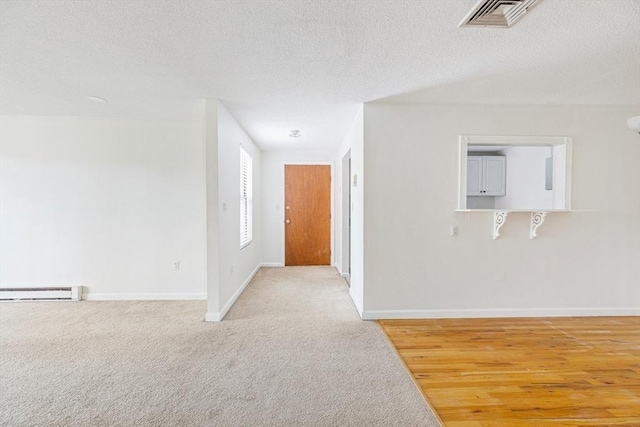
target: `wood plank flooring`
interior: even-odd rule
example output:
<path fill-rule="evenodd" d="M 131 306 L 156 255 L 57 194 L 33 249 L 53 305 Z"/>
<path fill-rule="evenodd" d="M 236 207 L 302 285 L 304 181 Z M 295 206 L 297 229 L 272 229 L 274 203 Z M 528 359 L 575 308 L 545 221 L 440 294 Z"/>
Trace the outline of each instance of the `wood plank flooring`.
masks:
<path fill-rule="evenodd" d="M 640 317 L 586 317 L 580 318 L 457 319 L 417 320 L 383 320 L 379 322 L 426 398 L 447 427 L 542 426 L 640 426 Z"/>

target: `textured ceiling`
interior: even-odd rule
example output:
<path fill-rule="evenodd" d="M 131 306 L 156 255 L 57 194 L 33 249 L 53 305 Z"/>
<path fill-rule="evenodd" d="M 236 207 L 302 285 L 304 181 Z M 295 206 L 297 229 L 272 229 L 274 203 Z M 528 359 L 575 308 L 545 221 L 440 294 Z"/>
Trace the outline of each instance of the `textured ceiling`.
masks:
<path fill-rule="evenodd" d="M 357 103 L 383 99 L 390 101 L 445 103 L 560 104 L 640 104 L 640 0 L 543 0 L 511 29 L 464 28 L 456 27 L 476 0 L 378 1 L 215 1 L 193 0 L 118 1 L 100 0 L 66 1 L 0 1 L 0 111 L 5 114 L 124 115 L 194 111 L 202 97 L 220 98 L 262 149 L 286 148 L 307 149 L 336 148 L 352 120 Z M 108 98 L 108 104 L 95 104 L 84 99 L 88 94 Z M 287 137 L 290 129 L 301 129 L 304 138 L 293 140 Z"/>

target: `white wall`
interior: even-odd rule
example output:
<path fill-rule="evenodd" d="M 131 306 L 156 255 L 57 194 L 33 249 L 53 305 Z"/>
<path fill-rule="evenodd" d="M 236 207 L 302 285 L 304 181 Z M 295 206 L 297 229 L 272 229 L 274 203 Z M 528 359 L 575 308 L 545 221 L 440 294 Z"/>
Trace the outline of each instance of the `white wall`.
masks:
<path fill-rule="evenodd" d="M 335 232 L 336 252 L 336 267 L 343 277 L 349 277 L 350 271 L 350 225 L 349 220 L 351 212 L 351 203 L 350 199 L 351 179 L 350 167 L 351 159 L 350 148 L 343 156 L 337 160 L 338 169 L 336 172 L 336 210 L 336 228 Z"/>
<path fill-rule="evenodd" d="M 285 163 L 318 164 L 334 164 L 335 158 L 335 153 L 328 151 L 263 151 L 262 156 L 262 168 L 261 177 L 262 199 L 262 257 L 263 265 L 272 266 L 284 266 L 284 172 Z M 334 252 L 332 244 L 332 265 L 334 261 Z M 332 230 L 334 230 L 334 220 L 332 220 Z M 335 176 L 335 166 L 333 172 Z"/>
<path fill-rule="evenodd" d="M 219 320 L 223 317 L 260 267 L 262 243 L 261 238 L 261 190 L 259 178 L 261 174 L 261 152 L 222 103 L 215 101 L 206 102 L 217 102 L 218 186 L 218 234 L 218 306 L 208 305 L 207 320 Z M 240 145 L 253 157 L 253 241 L 247 246 L 240 250 Z M 210 292 L 217 291 L 210 288 Z"/>
<path fill-rule="evenodd" d="M 502 151 L 506 158 L 506 195 L 501 197 L 495 197 L 495 209 L 553 209 L 553 190 L 545 190 L 545 163 L 547 158 L 552 156 L 552 147 L 537 147 L 525 146 L 523 147 L 512 147 Z"/>
<path fill-rule="evenodd" d="M 363 109 L 361 106 L 338 151 L 335 164 L 340 165 L 343 157 L 350 149 L 351 161 L 351 176 L 349 180 L 351 187 L 351 231 L 350 288 L 349 293 L 360 315 L 363 315 L 363 303 L 365 298 L 364 279 L 364 208 L 363 203 L 364 177 L 363 156 L 364 132 Z M 349 220 L 342 215 L 342 192 L 347 190 L 343 189 L 342 169 L 338 166 L 335 179 L 336 189 L 336 205 L 335 212 L 336 221 L 335 252 L 336 260 L 342 260 L 342 236 L 343 222 Z M 353 186 L 353 175 L 357 175 L 357 186 Z M 338 269 L 342 271 L 342 265 L 337 265 Z"/>
<path fill-rule="evenodd" d="M 180 117 L 136 118 L 48 117 L 3 116 L 0 120 L 0 286 L 36 286 L 80 284 L 86 286 L 89 298 L 122 299 L 205 298 L 205 224 L 203 134 L 202 113 Z M 173 262 L 181 262 L 180 271 L 174 270 Z"/>
<path fill-rule="evenodd" d="M 532 315 L 628 314 L 640 312 L 640 137 L 626 128 L 626 118 L 638 114 L 638 107 L 470 106 L 443 106 L 365 103 L 364 118 L 366 186 L 364 196 L 364 279 L 364 318 Z M 550 213 L 534 241 L 529 239 L 529 214 L 511 213 L 498 240 L 492 240 L 492 213 L 456 213 L 458 141 L 459 134 L 488 135 L 559 135 L 573 137 L 573 174 L 572 193 L 573 209 L 592 209 L 596 212 Z M 449 237 L 450 225 L 459 225 L 459 237 Z"/>
<path fill-rule="evenodd" d="M 203 119 L 204 125 L 203 140 L 205 167 L 203 173 L 205 184 L 206 197 L 205 201 L 206 221 L 206 247 L 204 248 L 206 256 L 206 267 L 205 274 L 207 285 L 207 309 L 206 320 L 217 321 L 222 319 L 219 290 L 220 286 L 220 279 L 219 274 L 220 270 L 219 237 L 219 189 L 218 116 L 219 101 L 212 99 L 205 99 L 204 115 Z"/>
<path fill-rule="evenodd" d="M 555 209 L 570 209 L 571 205 L 567 206 L 567 191 L 571 191 L 570 177 L 567 176 L 567 153 L 571 151 L 564 145 L 557 145 L 553 147 L 552 174 L 552 186 L 553 190 L 552 195 L 552 207 Z M 568 199 L 569 203 L 571 198 L 569 195 Z"/>

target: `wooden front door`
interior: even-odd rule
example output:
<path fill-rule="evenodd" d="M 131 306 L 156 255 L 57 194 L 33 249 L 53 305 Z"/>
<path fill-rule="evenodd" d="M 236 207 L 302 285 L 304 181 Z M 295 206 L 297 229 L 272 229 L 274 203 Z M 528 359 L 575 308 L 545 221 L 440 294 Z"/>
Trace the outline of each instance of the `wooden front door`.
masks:
<path fill-rule="evenodd" d="M 312 265 L 329 265 L 331 254 L 330 248 L 331 240 L 331 167 L 327 165 L 285 165 L 285 265 L 289 266 Z"/>

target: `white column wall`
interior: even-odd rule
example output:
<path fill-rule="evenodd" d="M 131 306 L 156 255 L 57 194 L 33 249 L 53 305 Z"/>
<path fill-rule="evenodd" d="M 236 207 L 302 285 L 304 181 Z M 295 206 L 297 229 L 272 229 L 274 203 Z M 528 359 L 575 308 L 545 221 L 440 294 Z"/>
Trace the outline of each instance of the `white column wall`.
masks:
<path fill-rule="evenodd" d="M 335 243 L 337 260 L 342 259 L 342 236 L 343 222 L 349 219 L 342 216 L 342 192 L 347 190 L 342 187 L 343 180 L 341 166 L 342 158 L 351 149 L 351 176 L 348 181 L 351 188 L 351 234 L 350 295 L 360 315 L 363 313 L 363 302 L 365 298 L 365 282 L 363 266 L 364 244 L 364 210 L 363 201 L 365 180 L 364 179 L 363 157 L 364 151 L 364 123 L 363 108 L 360 107 L 337 153 L 336 160 L 337 170 L 335 182 L 336 190 L 336 234 Z M 357 184 L 353 185 L 353 176 L 356 176 Z"/>

